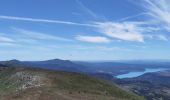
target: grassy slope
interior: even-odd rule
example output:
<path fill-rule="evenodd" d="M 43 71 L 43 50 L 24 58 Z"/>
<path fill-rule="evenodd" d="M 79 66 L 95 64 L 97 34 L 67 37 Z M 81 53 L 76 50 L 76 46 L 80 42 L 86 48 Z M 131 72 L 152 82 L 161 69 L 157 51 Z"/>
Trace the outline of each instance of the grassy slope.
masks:
<path fill-rule="evenodd" d="M 7 68 L 7 69 L 0 71 L 0 100 L 142 100 L 144 99 L 134 94 L 124 91 L 116 86 L 108 82 L 84 75 L 75 73 L 56 71 L 51 71 L 39 69 L 17 68 Z"/>

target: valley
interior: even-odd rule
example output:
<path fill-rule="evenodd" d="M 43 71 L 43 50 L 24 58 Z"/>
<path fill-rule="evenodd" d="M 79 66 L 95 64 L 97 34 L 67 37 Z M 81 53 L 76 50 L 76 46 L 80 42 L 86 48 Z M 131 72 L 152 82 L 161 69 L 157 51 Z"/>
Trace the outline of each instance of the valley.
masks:
<path fill-rule="evenodd" d="M 166 70 L 168 71 L 161 71 L 157 72 L 149 73 L 133 78 L 129 78 L 118 80 L 117 79 L 117 84 L 119 84 L 123 87 L 132 91 L 137 94 L 145 96 L 146 99 L 147 97 L 147 100 L 170 100 L 170 70 Z"/>

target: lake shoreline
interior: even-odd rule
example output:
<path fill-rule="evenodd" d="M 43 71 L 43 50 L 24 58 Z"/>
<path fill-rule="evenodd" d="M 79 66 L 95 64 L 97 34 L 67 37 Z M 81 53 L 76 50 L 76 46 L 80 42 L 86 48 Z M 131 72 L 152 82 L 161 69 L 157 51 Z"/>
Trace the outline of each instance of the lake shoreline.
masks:
<path fill-rule="evenodd" d="M 116 76 L 115 77 L 119 79 L 128 78 L 132 78 L 140 76 L 147 73 L 157 72 L 162 71 L 169 70 L 166 68 L 145 68 L 145 70 L 143 71 L 132 71 L 124 74 L 120 74 Z"/>

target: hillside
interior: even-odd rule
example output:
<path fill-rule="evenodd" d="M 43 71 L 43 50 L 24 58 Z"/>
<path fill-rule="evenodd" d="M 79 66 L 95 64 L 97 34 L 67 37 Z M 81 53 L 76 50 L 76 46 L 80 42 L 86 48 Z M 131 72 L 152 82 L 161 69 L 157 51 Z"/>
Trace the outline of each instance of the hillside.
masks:
<path fill-rule="evenodd" d="M 142 100 L 144 99 L 136 95 L 125 91 L 119 88 L 111 83 L 91 77 L 81 74 L 68 72 L 60 71 L 54 71 L 39 69 L 32 68 L 14 67 L 8 67 L 1 65 L 0 76 L 0 100 L 57 100 L 108 100 Z"/>
<path fill-rule="evenodd" d="M 138 77 L 126 79 L 123 79 L 116 82 L 121 85 L 122 85 L 122 87 L 126 88 L 140 95 L 142 95 L 149 100 L 170 100 L 170 72 L 168 69 L 167 71 L 163 71 L 151 73 L 147 73 Z"/>

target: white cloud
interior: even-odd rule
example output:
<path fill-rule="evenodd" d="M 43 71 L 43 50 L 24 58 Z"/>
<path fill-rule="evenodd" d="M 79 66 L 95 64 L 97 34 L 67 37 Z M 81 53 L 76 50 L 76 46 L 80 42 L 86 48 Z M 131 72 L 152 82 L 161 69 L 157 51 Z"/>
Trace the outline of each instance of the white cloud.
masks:
<path fill-rule="evenodd" d="M 88 42 L 97 43 L 107 43 L 111 42 L 111 40 L 105 37 L 97 36 L 85 36 L 79 35 L 75 37 L 77 40 Z"/>
<path fill-rule="evenodd" d="M 149 27 L 142 27 L 142 25 L 147 24 L 149 23 L 143 22 L 134 22 L 136 21 L 128 22 L 127 21 L 121 22 L 98 22 L 86 24 L 82 23 L 78 23 L 66 21 L 55 20 L 43 19 L 37 19 L 25 17 L 6 16 L 4 16 L 0 15 L 0 19 L 5 19 L 12 20 L 23 21 L 40 22 L 53 23 L 60 24 L 75 25 L 89 27 L 93 28 L 97 28 L 96 32 L 97 31 L 113 38 L 122 40 L 138 42 L 144 42 L 144 38 L 143 33 L 147 31 L 147 32 L 152 31 L 154 31 L 155 28 L 154 27 L 150 27 L 150 30 Z M 21 33 L 29 36 L 30 37 L 38 39 L 53 39 L 65 41 L 68 41 L 68 39 L 63 38 L 50 35 L 39 32 L 36 32 L 28 30 L 13 28 L 17 31 Z"/>
<path fill-rule="evenodd" d="M 53 40 L 66 41 L 72 41 L 72 40 L 60 37 L 59 37 L 52 35 L 47 34 L 39 32 L 32 31 L 18 28 L 13 28 L 14 30 L 21 34 L 22 34 L 28 38 L 36 39 L 49 40 Z"/>
<path fill-rule="evenodd" d="M 124 18 L 125 19 L 121 19 L 121 22 L 97 22 L 85 24 L 86 23 L 79 23 L 67 21 L 54 20 L 44 19 L 38 19 L 25 17 L 7 16 L 0 15 L 0 19 L 4 19 L 22 21 L 41 22 L 49 23 L 62 24 L 71 25 L 75 25 L 89 27 L 93 29 L 110 37 L 113 39 L 117 39 L 121 40 L 137 42 L 144 42 L 145 38 L 145 36 L 144 35 L 149 33 L 150 32 L 159 31 L 163 29 L 154 26 L 153 24 L 157 24 L 157 26 L 162 25 L 166 30 L 170 31 L 170 5 L 167 4 L 170 2 L 170 0 L 161 0 L 157 1 L 151 0 L 143 0 L 144 4 L 143 5 L 145 8 L 147 12 L 140 13 L 140 14 Z M 70 39 L 63 38 L 49 35 L 39 32 L 35 32 L 27 30 L 20 29 L 16 29 L 21 33 L 27 34 L 30 37 L 41 39 L 45 39 L 46 38 L 59 40 L 66 41 Z M 162 24 L 146 22 L 146 21 L 141 22 L 131 21 L 124 21 L 138 16 L 144 15 L 148 14 L 157 21 L 161 22 Z M 79 1 L 77 1 L 82 8 L 83 9 L 92 16 L 95 17 L 99 16 L 97 15 L 85 6 Z M 166 37 L 164 37 L 160 36 L 160 40 L 166 40 Z"/>
<path fill-rule="evenodd" d="M 85 26 L 92 26 L 89 24 L 84 24 L 78 23 L 67 21 L 55 20 L 43 19 L 39 19 L 33 18 L 23 17 L 9 16 L 0 15 L 0 19 L 12 20 L 23 21 L 35 22 L 39 22 L 50 23 L 63 24 L 72 25 Z"/>
<path fill-rule="evenodd" d="M 152 19 L 153 17 L 156 22 L 157 20 L 159 24 L 157 25 L 160 25 L 165 29 L 168 31 L 170 31 L 170 0 L 142 0 L 143 4 L 142 6 L 143 6 L 148 14 Z"/>
<path fill-rule="evenodd" d="M 83 10 L 88 13 L 88 14 L 94 18 L 98 18 L 98 15 L 91 10 L 87 7 L 81 2 L 78 0 L 75 1 L 79 4 L 82 9 Z"/>
<path fill-rule="evenodd" d="M 1 36 L 0 37 L 0 42 L 14 42 L 16 41 L 12 39 L 7 37 Z"/>
<path fill-rule="evenodd" d="M 157 35 L 157 36 L 159 40 L 168 41 L 168 38 L 166 36 L 162 35 Z"/>
<path fill-rule="evenodd" d="M 134 15 L 122 18 L 119 20 L 117 21 L 123 21 L 131 19 L 144 15 L 148 14 L 146 13 L 141 13 Z"/>
<path fill-rule="evenodd" d="M 104 33 L 104 34 L 113 38 L 118 39 L 129 41 L 142 42 L 144 42 L 144 37 L 142 33 L 145 31 L 144 28 L 139 26 L 138 23 L 130 22 L 124 22 L 120 23 L 116 22 L 95 22 L 96 26 L 96 28 L 97 28 L 99 32 Z"/>
<path fill-rule="evenodd" d="M 0 46 L 11 47 L 17 47 L 22 45 L 20 45 L 15 43 L 9 42 L 0 42 Z"/>
<path fill-rule="evenodd" d="M 84 5 L 80 0 L 76 0 L 76 3 L 81 7 L 79 8 L 87 14 L 89 15 L 86 17 L 90 17 L 89 16 L 93 18 L 93 20 L 107 20 L 107 18 L 105 16 L 101 15 L 98 14 L 89 8 L 87 7 L 89 6 Z"/>
<path fill-rule="evenodd" d="M 160 34 L 148 34 L 144 36 L 146 37 L 145 38 L 151 39 L 164 41 L 168 41 L 169 39 L 168 40 L 167 36 Z"/>

